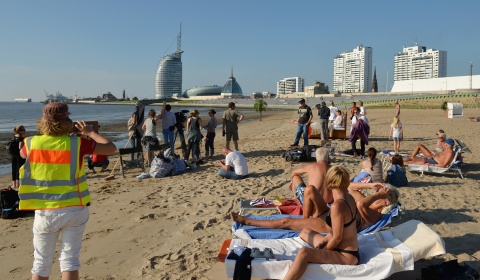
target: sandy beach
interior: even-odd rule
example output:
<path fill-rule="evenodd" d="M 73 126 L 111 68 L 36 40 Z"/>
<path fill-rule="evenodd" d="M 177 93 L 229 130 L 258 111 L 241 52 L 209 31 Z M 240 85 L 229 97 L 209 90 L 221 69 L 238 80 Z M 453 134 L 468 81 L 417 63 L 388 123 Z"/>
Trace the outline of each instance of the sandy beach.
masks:
<path fill-rule="evenodd" d="M 223 179 L 216 174 L 218 168 L 210 161 L 185 174 L 166 178 L 137 180 L 136 176 L 142 173 L 140 169 L 127 169 L 125 178 L 116 170 L 114 180 L 104 182 L 117 158 L 113 156 L 107 172 L 87 175 L 93 203 L 89 208 L 90 218 L 85 231 L 81 256 L 80 279 L 226 279 L 224 265 L 215 261 L 222 241 L 232 237 L 229 212 L 239 210 L 238 200 L 256 198 L 261 196 L 290 198 L 293 194 L 287 189 L 291 171 L 301 165 L 288 163 L 280 156 L 294 140 L 296 128 L 289 120 L 298 118 L 295 111 L 279 112 L 265 112 L 261 122 L 257 114 L 248 116 L 239 129 L 239 149 L 247 159 L 250 174 L 248 178 L 236 181 Z M 448 119 L 441 109 L 402 109 L 401 118 L 404 129 L 404 140 L 400 149 L 404 154 L 410 151 L 420 142 L 433 149 L 436 143 L 435 132 L 443 128 L 449 137 L 463 140 L 473 153 L 464 153 L 464 180 L 455 174 L 421 176 L 417 173 L 407 173 L 409 185 L 400 189 L 402 202 L 406 209 L 400 217 L 393 220 L 392 227 L 414 218 L 422 221 L 439 234 L 446 242 L 447 255 L 417 262 L 413 278 L 419 277 L 419 268 L 456 258 L 480 271 L 480 212 L 477 204 L 480 199 L 480 153 L 479 136 L 480 122 L 472 122 L 467 117 L 480 117 L 480 109 L 464 109 L 465 118 Z M 14 220 L 0 220 L 0 260 L 1 264 L 0 279 L 29 279 L 33 259 L 32 232 L 32 215 Z M 393 143 L 387 139 L 395 109 L 375 109 L 367 107 L 371 130 L 368 148 L 373 147 L 380 151 L 393 149 Z M 348 157 L 336 157 L 332 164 L 345 166 L 352 176 L 360 171 L 360 159 Z M 215 159 L 221 159 L 220 152 L 225 140 L 219 131 L 215 140 Z M 57 256 L 51 274 L 51 279 L 60 279 Z M 340 150 L 350 149 L 350 142 L 343 140 L 334 140 Z M 0 176 L 0 186 L 7 187 L 11 182 L 11 175 Z M 124 132 L 126 126 L 122 125 L 108 127 L 109 131 Z M 321 140 L 311 140 L 310 144 L 319 144 Z M 221 116 L 222 110 L 218 109 L 217 116 Z"/>

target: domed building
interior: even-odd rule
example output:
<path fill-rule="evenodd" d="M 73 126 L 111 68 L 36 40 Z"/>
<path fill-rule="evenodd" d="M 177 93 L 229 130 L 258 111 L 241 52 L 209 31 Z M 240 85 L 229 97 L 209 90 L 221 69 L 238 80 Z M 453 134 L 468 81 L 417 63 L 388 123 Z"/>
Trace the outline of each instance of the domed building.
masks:
<path fill-rule="evenodd" d="M 220 96 L 223 88 L 222 86 L 214 85 L 210 86 L 197 86 L 193 88 L 186 90 L 182 95 L 182 97 L 187 98 L 197 96 Z"/>
<path fill-rule="evenodd" d="M 243 96 L 243 94 L 242 90 L 240 86 L 233 75 L 233 69 L 230 77 L 227 82 L 224 86 L 221 92 L 221 96 L 224 97 L 232 97 Z"/>

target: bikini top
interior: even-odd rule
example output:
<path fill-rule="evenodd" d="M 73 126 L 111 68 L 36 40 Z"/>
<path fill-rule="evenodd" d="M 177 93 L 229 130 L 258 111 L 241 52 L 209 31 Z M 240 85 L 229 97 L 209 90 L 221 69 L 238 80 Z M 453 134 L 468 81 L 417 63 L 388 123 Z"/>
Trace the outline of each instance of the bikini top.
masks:
<path fill-rule="evenodd" d="M 351 213 L 352 217 L 351 221 L 350 221 L 342 226 L 345 228 L 348 227 L 350 225 L 355 221 L 356 221 L 356 218 L 358 211 L 357 207 L 356 210 L 355 215 L 353 215 L 353 212 L 350 207 L 347 201 L 343 199 L 337 199 L 344 201 L 347 205 Z M 330 211 L 327 216 L 325 221 L 328 226 L 332 227 L 330 213 Z"/>

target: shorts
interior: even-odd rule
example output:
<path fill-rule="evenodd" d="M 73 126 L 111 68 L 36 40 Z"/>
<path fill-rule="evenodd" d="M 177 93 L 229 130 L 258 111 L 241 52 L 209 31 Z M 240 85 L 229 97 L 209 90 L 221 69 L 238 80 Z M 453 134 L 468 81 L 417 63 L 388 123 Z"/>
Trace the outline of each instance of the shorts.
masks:
<path fill-rule="evenodd" d="M 401 141 L 401 137 L 392 137 L 392 140 L 395 142 L 397 142 Z"/>
<path fill-rule="evenodd" d="M 439 164 L 432 158 L 430 158 L 424 157 L 424 163 L 433 164 Z"/>
<path fill-rule="evenodd" d="M 238 134 L 238 130 L 228 131 L 227 129 L 226 134 L 226 141 L 231 141 L 233 136 L 233 141 L 238 141 L 239 139 Z"/>
<path fill-rule="evenodd" d="M 79 257 L 81 249 L 83 233 L 87 222 L 89 218 L 89 211 L 87 207 L 68 207 L 55 210 L 36 210 L 33 228 L 34 261 L 31 273 L 38 276 L 46 277 L 50 274 L 55 254 L 55 249 L 58 237 L 61 236 L 59 254 L 60 272 L 80 270 L 80 262 Z"/>
<path fill-rule="evenodd" d="M 305 183 L 302 182 L 298 184 L 296 188 L 295 194 L 298 200 L 300 201 L 301 205 L 304 205 L 304 191 L 306 187 Z"/>

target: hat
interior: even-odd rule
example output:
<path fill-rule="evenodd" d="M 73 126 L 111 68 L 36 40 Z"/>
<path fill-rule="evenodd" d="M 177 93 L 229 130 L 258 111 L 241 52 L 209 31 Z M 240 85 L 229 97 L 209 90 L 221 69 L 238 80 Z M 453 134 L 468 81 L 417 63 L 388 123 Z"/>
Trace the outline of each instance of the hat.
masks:
<path fill-rule="evenodd" d="M 46 120 L 51 121 L 55 120 L 56 121 L 67 120 L 70 113 L 68 111 L 68 107 L 67 103 L 57 102 L 51 102 L 46 105 L 43 109 L 43 118 Z"/>
<path fill-rule="evenodd" d="M 303 103 L 301 102 L 305 103 L 305 99 L 301 98 L 302 99 L 298 100 L 298 103 Z"/>
<path fill-rule="evenodd" d="M 444 142 L 449 145 L 452 146 L 454 145 L 454 140 L 450 138 L 449 138 L 444 141 Z"/>

